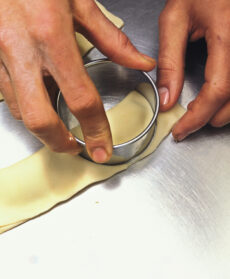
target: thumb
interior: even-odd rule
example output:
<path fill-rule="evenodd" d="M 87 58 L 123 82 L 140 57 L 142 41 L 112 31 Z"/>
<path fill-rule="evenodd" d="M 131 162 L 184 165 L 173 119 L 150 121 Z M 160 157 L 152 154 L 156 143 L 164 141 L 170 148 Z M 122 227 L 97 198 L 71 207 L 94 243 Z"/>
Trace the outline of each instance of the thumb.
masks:
<path fill-rule="evenodd" d="M 78 27 L 79 32 L 81 33 L 91 42 L 106 56 L 112 61 L 124 66 L 131 68 L 138 69 L 146 71 L 151 71 L 156 65 L 156 61 L 152 58 L 146 55 L 139 52 L 130 41 L 128 37 L 111 22 L 101 11 L 96 4 L 92 4 L 93 0 L 87 11 L 85 11 L 83 20 L 79 21 L 79 17 L 75 15 L 78 25 L 81 24 Z M 93 17 L 92 14 L 91 9 L 93 9 Z"/>
<path fill-rule="evenodd" d="M 178 15 L 176 11 L 163 11 L 160 16 L 159 23 L 159 40 L 160 44 L 159 49 L 158 65 L 157 74 L 157 84 L 160 97 L 160 107 L 161 111 L 166 111 L 173 107 L 177 101 L 181 92 L 183 87 L 184 75 L 184 64 L 186 47 L 187 43 L 188 33 L 188 22 L 185 16 Z"/>

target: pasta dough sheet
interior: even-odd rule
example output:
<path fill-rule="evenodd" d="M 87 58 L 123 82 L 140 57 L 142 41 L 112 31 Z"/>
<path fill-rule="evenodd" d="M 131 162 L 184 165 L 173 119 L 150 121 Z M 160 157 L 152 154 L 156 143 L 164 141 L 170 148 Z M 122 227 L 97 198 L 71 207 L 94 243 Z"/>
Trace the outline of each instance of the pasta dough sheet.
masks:
<path fill-rule="evenodd" d="M 108 166 L 96 164 L 85 159 L 79 156 L 72 156 L 65 154 L 54 153 L 44 147 L 36 153 L 24 160 L 10 167 L 0 170 L 0 233 L 8 230 L 40 214 L 45 212 L 59 203 L 68 199 L 84 188 L 93 183 L 107 179 L 115 174 L 124 170 L 130 165 L 152 153 L 160 143 L 164 137 L 168 135 L 172 127 L 184 113 L 184 109 L 177 104 L 172 110 L 158 115 L 156 134 L 146 150 L 140 155 L 129 163 L 115 166 Z M 134 109 L 133 105 L 138 103 L 135 96 L 131 94 L 130 102 L 125 103 L 127 99 L 114 108 L 110 118 L 121 116 L 125 109 L 129 114 L 134 113 Z M 121 20 L 113 16 L 105 10 L 103 10 L 119 27 L 124 24 Z M 83 55 L 93 46 L 88 43 L 82 43 L 81 51 Z M 137 110 L 142 114 L 145 107 L 140 105 Z M 118 121 L 124 126 L 126 125 L 122 116 Z M 139 129 L 143 129 L 143 122 L 142 125 Z"/>
<path fill-rule="evenodd" d="M 46 211 L 55 205 L 69 198 L 87 186 L 98 181 L 104 180 L 121 171 L 126 169 L 132 163 L 143 158 L 153 152 L 162 140 L 170 131 L 175 122 L 183 115 L 184 111 L 178 104 L 172 110 L 165 113 L 160 113 L 158 117 L 158 123 L 156 133 L 152 141 L 146 150 L 138 157 L 134 160 L 126 164 L 111 166 L 100 165 L 86 160 L 79 156 L 72 156 L 65 154 L 59 154 L 50 151 L 45 147 L 30 157 L 10 167 L 0 170 L 0 233 Z M 117 118 L 119 111 L 124 109 L 121 102 L 114 110 Z M 130 106 L 125 105 L 125 109 L 129 110 Z M 124 125 L 128 124 L 122 119 Z"/>
<path fill-rule="evenodd" d="M 51 152 L 48 148 L 45 147 L 30 157 L 10 167 L 0 170 L 0 226 L 12 223 L 35 216 L 47 210 L 62 200 L 67 199 L 91 183 L 107 178 L 117 172 L 125 169 L 128 165 L 109 166 L 99 165 L 89 161 L 79 156 L 73 156 Z M 114 137 L 120 140 L 119 135 L 123 134 L 121 138 L 125 141 L 130 137 L 130 132 L 133 136 L 136 131 L 142 131 L 143 126 L 142 117 L 150 120 L 153 115 L 150 105 L 144 97 L 135 91 L 133 91 L 121 102 L 108 112 L 110 123 L 116 123 L 114 131 Z M 135 114 L 136 123 L 130 125 L 129 120 L 131 113 Z M 122 114 L 126 111 L 126 117 Z M 132 128 L 127 129 L 128 126 Z"/>

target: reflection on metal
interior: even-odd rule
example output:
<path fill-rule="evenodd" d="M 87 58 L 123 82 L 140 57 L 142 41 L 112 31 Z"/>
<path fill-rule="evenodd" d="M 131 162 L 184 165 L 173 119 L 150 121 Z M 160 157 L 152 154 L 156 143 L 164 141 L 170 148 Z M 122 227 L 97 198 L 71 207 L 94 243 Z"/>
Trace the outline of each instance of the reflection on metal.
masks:
<path fill-rule="evenodd" d="M 38 218 L 2 235 L 0 239 L 0 258 L 1 274 L 5 278 L 33 278 L 37 276 L 47 278 L 73 278 L 90 279 L 94 278 L 145 279 L 195 279 L 230 279 L 230 127 L 219 129 L 206 127 L 183 142 L 176 144 L 170 135 L 154 153 L 128 170 L 102 183 L 90 187 L 67 203 Z M 124 19 L 126 24 L 124 30 L 140 51 L 156 57 L 158 52 L 158 17 L 165 1 L 155 0 L 101 0 L 102 4 Z M 0 107 L 0 158 L 1 166 L 10 164 L 36 151 L 39 145 L 25 130 L 20 123 L 12 120 L 1 102 Z M 196 57 L 188 61 L 184 88 L 180 102 L 185 106 L 194 98 L 202 84 L 204 66 L 202 54 L 191 48 L 187 56 Z M 94 49 L 87 57 L 87 61 L 103 57 Z M 31 256 L 39 259 L 32 267 Z M 149 74 L 155 79 L 155 70 Z"/>
<path fill-rule="evenodd" d="M 87 71 L 91 79 L 94 83 L 98 91 L 99 92 L 105 108 L 110 108 L 123 100 L 131 91 L 136 90 L 145 97 L 151 107 L 153 115 L 152 118 L 143 132 L 138 135 L 134 138 L 126 142 L 113 146 L 113 151 L 111 159 L 105 164 L 112 165 L 126 162 L 138 155 L 148 146 L 155 132 L 155 125 L 159 109 L 159 97 L 157 89 L 152 79 L 147 73 L 140 71 L 127 68 L 114 63 L 106 59 L 99 59 L 85 65 Z M 69 130 L 76 127 L 80 124 L 70 111 L 67 106 L 60 91 L 57 102 L 57 107 L 58 113 Z M 91 160 L 86 148 L 85 142 L 76 137 L 77 142 L 83 147 L 83 151 L 81 155 L 87 159 Z"/>

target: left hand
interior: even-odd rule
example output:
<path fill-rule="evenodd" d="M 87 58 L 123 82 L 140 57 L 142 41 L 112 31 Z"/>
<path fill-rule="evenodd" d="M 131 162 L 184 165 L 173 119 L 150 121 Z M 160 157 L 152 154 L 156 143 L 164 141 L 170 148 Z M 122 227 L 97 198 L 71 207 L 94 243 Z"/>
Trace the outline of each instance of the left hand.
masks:
<path fill-rule="evenodd" d="M 75 36 L 74 27 L 95 45 L 102 53 L 115 62 L 128 67 L 148 71 L 154 68 L 156 62 L 151 58 L 138 52 L 126 35 L 112 24 L 102 13 L 93 0 L 0 0 L 0 89 L 11 112 L 15 118 L 24 122 L 26 128 L 54 152 L 63 152 L 75 155 L 81 151 L 81 147 L 65 126 L 51 105 L 52 98 L 44 87 L 44 76 L 50 74 L 62 92 L 67 105 L 72 113 L 79 121 L 83 132 L 87 150 L 94 162 L 102 163 L 108 161 L 112 154 L 112 138 L 108 120 L 106 116 L 101 98 L 96 88 L 84 67 Z"/>
<path fill-rule="evenodd" d="M 173 128 L 173 135 L 176 141 L 180 141 L 192 133 L 196 131 L 208 123 L 215 127 L 222 127 L 230 122 L 230 0 L 168 0 L 166 6 L 160 16 L 159 24 L 160 26 L 160 47 L 158 63 L 158 85 L 161 101 L 161 111 L 167 111 L 176 103 L 183 88 L 184 74 L 184 60 L 187 42 L 188 40 L 195 41 L 204 37 L 207 43 L 208 55 L 205 71 L 205 81 L 197 97 L 188 106 L 188 110 L 185 114 Z"/>

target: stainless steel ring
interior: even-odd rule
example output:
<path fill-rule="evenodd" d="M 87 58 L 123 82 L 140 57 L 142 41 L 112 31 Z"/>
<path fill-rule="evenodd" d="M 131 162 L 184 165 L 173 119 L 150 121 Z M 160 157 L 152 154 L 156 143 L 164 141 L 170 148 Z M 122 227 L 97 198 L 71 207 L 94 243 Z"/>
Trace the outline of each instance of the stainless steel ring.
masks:
<path fill-rule="evenodd" d="M 118 103 L 131 91 L 135 89 L 138 85 L 140 83 L 144 82 L 150 84 L 152 89 L 152 94 L 144 92 L 139 92 L 147 99 L 151 106 L 153 111 L 153 116 L 150 122 L 143 132 L 133 139 L 124 143 L 113 146 L 113 151 L 111 159 L 105 163 L 109 165 L 114 164 L 118 164 L 126 162 L 130 160 L 142 152 L 148 145 L 154 134 L 157 116 L 159 111 L 159 97 L 157 89 L 151 77 L 145 72 L 140 71 L 127 68 L 114 63 L 106 59 L 101 59 L 90 62 L 85 65 L 87 72 L 101 95 L 105 108 L 109 108 Z M 67 127 L 69 129 L 70 129 L 77 125 L 74 119 L 75 124 L 71 124 L 74 118 L 66 105 L 61 93 L 59 92 L 57 107 L 59 115 Z M 77 142 L 83 147 L 83 152 L 80 154 L 87 159 L 91 160 L 87 152 L 85 142 L 76 137 L 75 136 Z"/>

